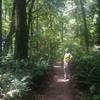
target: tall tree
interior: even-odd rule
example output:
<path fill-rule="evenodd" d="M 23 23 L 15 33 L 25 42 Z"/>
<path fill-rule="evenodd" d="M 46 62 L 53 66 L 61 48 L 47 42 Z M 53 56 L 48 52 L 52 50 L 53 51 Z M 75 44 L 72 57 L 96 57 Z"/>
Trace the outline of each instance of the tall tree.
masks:
<path fill-rule="evenodd" d="M 28 39 L 29 35 L 28 37 L 29 34 L 28 33 L 26 15 L 26 0 L 15 0 L 16 6 L 16 28 L 15 43 L 15 49 L 14 58 L 17 59 L 26 59 L 28 55 Z"/>
<path fill-rule="evenodd" d="M 30 29 L 32 21 L 32 12 L 35 0 L 31 0 L 30 3 L 30 5 L 28 15 L 28 25 L 27 28 L 28 26 L 28 31 L 29 33 Z"/>
<path fill-rule="evenodd" d="M 0 58 L 2 55 L 2 0 L 0 0 Z"/>
<path fill-rule="evenodd" d="M 100 0 L 97 0 L 98 11 L 98 15 L 97 24 L 97 36 L 98 36 L 97 40 L 97 44 L 100 45 Z"/>
<path fill-rule="evenodd" d="M 84 7 L 84 3 L 83 0 L 80 0 L 80 3 L 82 14 L 84 27 L 84 35 L 85 39 L 86 49 L 88 52 L 89 43 L 88 30 L 87 24 L 86 15 Z"/>
<path fill-rule="evenodd" d="M 9 48 L 12 44 L 12 37 L 15 31 L 15 0 L 13 2 L 12 12 L 11 17 L 10 27 L 9 34 L 8 34 L 6 39 L 5 42 L 4 49 L 3 50 L 5 55 L 7 55 L 8 51 L 9 53 Z"/>

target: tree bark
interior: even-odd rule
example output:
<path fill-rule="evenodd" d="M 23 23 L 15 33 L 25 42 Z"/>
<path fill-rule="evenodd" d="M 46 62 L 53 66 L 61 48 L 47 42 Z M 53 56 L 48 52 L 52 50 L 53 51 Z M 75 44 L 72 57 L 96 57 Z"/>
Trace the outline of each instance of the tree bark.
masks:
<path fill-rule="evenodd" d="M 64 23 L 62 21 L 61 24 L 62 29 L 61 36 L 61 40 L 63 43 L 63 39 L 64 29 Z"/>
<path fill-rule="evenodd" d="M 28 17 L 28 33 L 30 31 L 30 27 L 32 20 L 32 12 L 35 0 L 31 0 L 31 4 L 29 8 Z"/>
<path fill-rule="evenodd" d="M 12 37 L 15 31 L 15 0 L 13 2 L 12 14 L 11 17 L 10 29 L 9 34 L 8 34 L 6 39 L 5 42 L 4 48 L 3 51 L 4 53 L 2 54 L 6 55 L 7 55 L 7 54 L 9 50 L 9 48 L 12 44 Z"/>
<path fill-rule="evenodd" d="M 2 56 L 2 0 L 0 0 L 0 59 Z"/>
<path fill-rule="evenodd" d="M 100 0 L 97 0 L 98 11 L 98 15 L 97 24 L 97 45 L 100 45 Z"/>
<path fill-rule="evenodd" d="M 28 56 L 28 41 L 29 35 L 27 27 L 27 23 L 26 19 L 27 21 L 26 14 L 26 0 L 15 0 L 16 2 L 15 1 L 16 5 L 16 28 L 15 43 L 15 47 L 14 58 L 19 60 L 24 59 L 26 59 Z"/>
<path fill-rule="evenodd" d="M 86 47 L 86 51 L 88 52 L 89 48 L 89 43 L 88 30 L 86 18 L 86 13 L 85 12 L 83 0 L 80 0 L 80 4 L 82 12 L 83 19 L 84 29 L 84 35 Z"/>

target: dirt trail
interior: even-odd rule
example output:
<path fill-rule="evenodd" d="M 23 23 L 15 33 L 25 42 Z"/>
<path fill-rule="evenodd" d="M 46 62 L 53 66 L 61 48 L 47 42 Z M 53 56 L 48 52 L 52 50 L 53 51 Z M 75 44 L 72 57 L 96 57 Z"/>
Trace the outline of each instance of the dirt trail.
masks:
<path fill-rule="evenodd" d="M 54 77 L 49 87 L 43 97 L 42 100 L 75 100 L 74 93 L 73 82 L 70 80 L 64 80 L 63 77 L 64 79 L 63 74 L 63 67 L 62 67 L 60 62 L 57 62 L 56 66 L 55 64 L 54 67 Z"/>

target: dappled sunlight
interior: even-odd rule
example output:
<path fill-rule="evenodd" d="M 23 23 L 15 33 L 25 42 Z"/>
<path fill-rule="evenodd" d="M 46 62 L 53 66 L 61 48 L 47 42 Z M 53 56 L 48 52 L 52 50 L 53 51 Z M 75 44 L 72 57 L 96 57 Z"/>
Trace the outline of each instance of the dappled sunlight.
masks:
<path fill-rule="evenodd" d="M 58 64 L 58 63 L 57 61 L 54 67 L 54 76 L 52 81 L 51 84 L 50 84 L 48 89 L 47 90 L 47 91 L 44 96 L 46 98 L 44 99 L 43 97 L 43 100 L 75 100 L 74 97 L 73 93 L 73 89 L 70 87 L 72 84 L 70 80 L 71 79 L 64 79 L 63 65 L 62 67 L 60 62 L 60 64 Z"/>
<path fill-rule="evenodd" d="M 56 65 L 52 67 L 56 68 L 61 68 L 63 66 L 59 66 Z"/>
<path fill-rule="evenodd" d="M 64 83 L 65 82 L 69 82 L 69 79 L 57 79 L 56 82 L 63 82 Z"/>
<path fill-rule="evenodd" d="M 89 95 L 89 100 L 100 100 L 100 0 L 0 0 L 0 100 L 83 100 L 87 100 Z M 86 99 L 84 98 L 86 95 Z"/>

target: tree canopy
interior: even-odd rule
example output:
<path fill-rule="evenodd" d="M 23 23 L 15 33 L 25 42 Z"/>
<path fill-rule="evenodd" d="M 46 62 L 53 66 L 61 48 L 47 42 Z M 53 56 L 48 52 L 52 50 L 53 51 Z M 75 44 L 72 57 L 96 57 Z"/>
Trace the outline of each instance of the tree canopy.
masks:
<path fill-rule="evenodd" d="M 76 66 L 74 70 L 75 70 L 75 75 L 77 76 L 76 80 L 83 82 L 88 89 L 92 87 L 92 86 L 96 87 L 95 84 L 99 81 L 100 83 L 99 76 L 100 70 L 99 66 L 100 54 L 99 52 L 100 48 L 100 1 L 98 0 L 0 0 L 0 70 L 0 98 L 1 100 L 1 95 L 6 95 L 3 97 L 7 98 L 10 91 L 15 90 L 18 92 L 24 93 L 25 91 L 23 92 L 24 88 L 27 89 L 27 83 L 30 83 L 30 80 L 34 79 L 34 85 L 35 89 L 37 89 L 37 85 L 40 80 L 42 83 L 43 78 L 47 75 L 47 77 L 52 69 L 51 67 L 56 60 L 61 60 L 63 59 L 64 51 L 68 47 L 73 56 L 73 65 Z M 17 97 L 17 94 L 16 94 L 15 98 L 17 98 L 18 99 L 13 99 L 14 100 L 19 100 Z M 17 85 L 15 86 L 19 89 L 15 89 L 14 85 Z M 84 67 L 85 63 L 87 65 Z M 19 93 L 18 96 L 19 97 L 20 97 Z M 8 98 L 11 98 L 9 100 L 14 97 Z"/>

